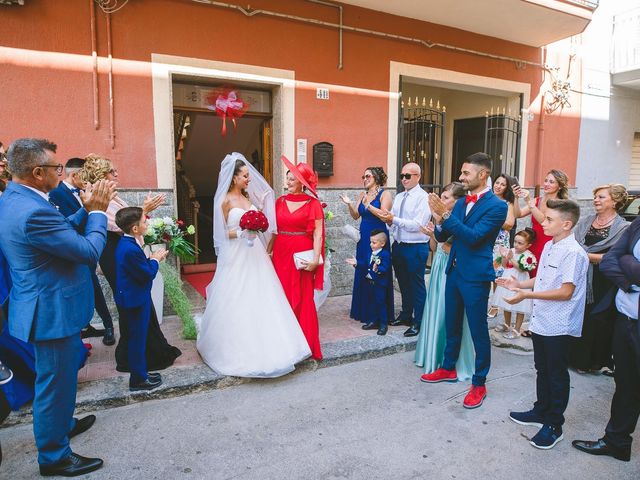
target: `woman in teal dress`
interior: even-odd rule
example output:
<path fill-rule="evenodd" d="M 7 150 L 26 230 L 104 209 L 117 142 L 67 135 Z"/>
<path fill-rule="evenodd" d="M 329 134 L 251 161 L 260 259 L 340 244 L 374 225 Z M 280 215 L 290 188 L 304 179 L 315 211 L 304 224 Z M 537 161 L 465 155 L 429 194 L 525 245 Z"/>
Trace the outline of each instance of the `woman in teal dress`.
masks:
<path fill-rule="evenodd" d="M 431 236 L 431 250 L 435 252 L 432 263 L 421 327 L 416 346 L 415 361 L 416 365 L 424 368 L 424 373 L 430 373 L 442 366 L 446 341 L 445 316 L 445 299 L 446 267 L 449 255 L 450 242 L 437 243 L 433 236 L 433 223 L 422 228 L 424 233 Z M 463 322 L 462 341 L 458 360 L 456 364 L 456 369 L 458 380 L 469 380 L 474 372 L 474 348 L 466 317 Z M 461 183 L 454 182 L 444 187 L 441 197 L 450 211 L 458 199 L 465 195 L 464 188 Z"/>

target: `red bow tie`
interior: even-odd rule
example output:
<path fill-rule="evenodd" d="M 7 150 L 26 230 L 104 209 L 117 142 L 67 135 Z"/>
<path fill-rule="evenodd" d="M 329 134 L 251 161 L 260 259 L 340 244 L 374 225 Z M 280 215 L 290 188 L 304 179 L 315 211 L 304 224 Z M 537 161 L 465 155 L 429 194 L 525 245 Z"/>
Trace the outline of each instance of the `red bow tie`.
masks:
<path fill-rule="evenodd" d="M 480 197 L 476 194 L 472 194 L 474 195 L 466 195 L 465 200 L 465 205 L 472 202 L 475 203 L 477 202 Z"/>

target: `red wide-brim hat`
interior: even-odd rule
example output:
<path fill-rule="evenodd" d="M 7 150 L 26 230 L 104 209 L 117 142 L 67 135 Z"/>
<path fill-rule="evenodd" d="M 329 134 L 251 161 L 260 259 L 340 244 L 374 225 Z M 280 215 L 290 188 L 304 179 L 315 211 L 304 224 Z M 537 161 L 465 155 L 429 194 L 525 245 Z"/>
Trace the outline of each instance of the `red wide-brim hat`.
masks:
<path fill-rule="evenodd" d="M 287 168 L 296 178 L 305 187 L 318 199 L 318 195 L 316 189 L 318 181 L 317 176 L 311 167 L 307 163 L 302 163 L 295 165 L 288 160 L 283 154 L 281 158 Z"/>

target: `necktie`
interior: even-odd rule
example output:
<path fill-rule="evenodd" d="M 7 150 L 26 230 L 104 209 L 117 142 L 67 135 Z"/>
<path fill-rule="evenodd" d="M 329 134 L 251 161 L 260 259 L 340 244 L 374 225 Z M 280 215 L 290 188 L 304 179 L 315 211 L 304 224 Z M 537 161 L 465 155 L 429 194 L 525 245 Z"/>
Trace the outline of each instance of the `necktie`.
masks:
<path fill-rule="evenodd" d="M 73 188 L 72 187 L 71 192 L 75 194 L 79 194 L 80 190 L 79 188 Z"/>
<path fill-rule="evenodd" d="M 477 194 L 473 194 L 475 195 L 466 195 L 465 200 L 465 205 L 472 202 L 475 203 L 477 202 L 479 198 Z"/>
<path fill-rule="evenodd" d="M 410 192 L 405 192 L 400 204 L 399 215 L 397 215 L 401 218 L 403 218 L 404 208 L 405 202 L 408 196 L 408 193 Z"/>

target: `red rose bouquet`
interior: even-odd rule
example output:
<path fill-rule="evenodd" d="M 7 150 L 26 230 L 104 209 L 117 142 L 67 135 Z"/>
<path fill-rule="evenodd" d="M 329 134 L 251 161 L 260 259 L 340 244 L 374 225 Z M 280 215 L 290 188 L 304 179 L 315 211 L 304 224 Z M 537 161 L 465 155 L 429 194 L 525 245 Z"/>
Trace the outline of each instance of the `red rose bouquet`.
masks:
<path fill-rule="evenodd" d="M 522 271 L 529 272 L 533 271 L 537 265 L 537 261 L 534 255 L 530 251 L 525 251 L 518 259 L 517 264 L 518 268 Z"/>
<path fill-rule="evenodd" d="M 253 241 L 258 232 L 265 232 L 269 226 L 268 218 L 261 211 L 253 210 L 249 210 L 244 213 L 240 219 L 239 225 L 243 232 L 248 232 L 248 234 L 242 234 L 246 239 L 249 246 L 253 246 Z"/>

